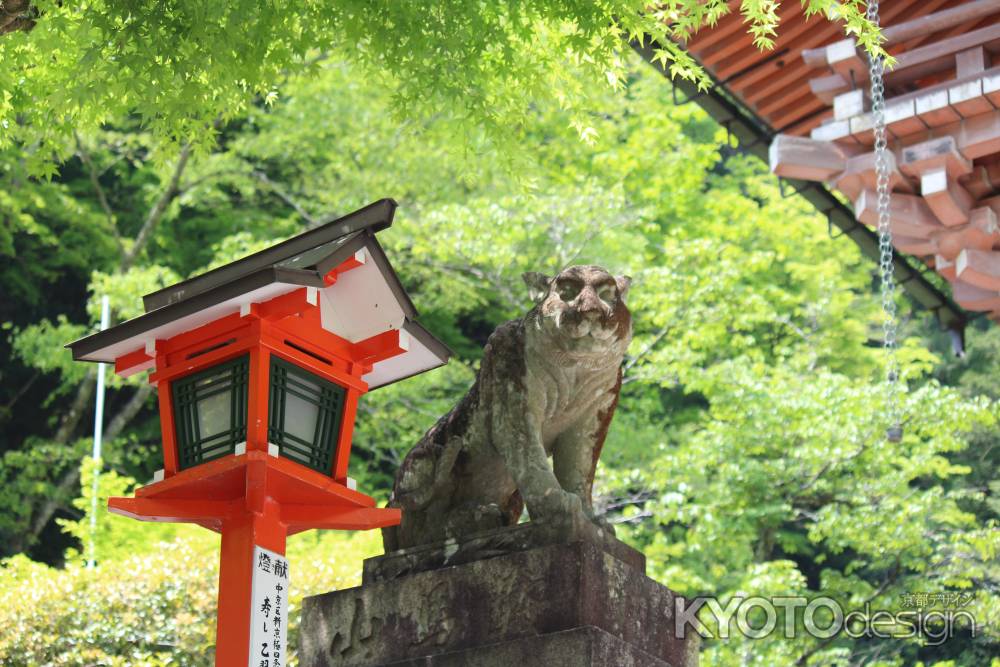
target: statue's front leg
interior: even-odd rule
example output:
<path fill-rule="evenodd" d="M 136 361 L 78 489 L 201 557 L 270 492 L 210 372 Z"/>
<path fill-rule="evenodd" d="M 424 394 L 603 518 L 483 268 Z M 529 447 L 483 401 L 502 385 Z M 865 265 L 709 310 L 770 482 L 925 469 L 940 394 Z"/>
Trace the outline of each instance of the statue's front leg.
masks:
<path fill-rule="evenodd" d="M 567 492 L 560 484 L 553 471 L 543 445 L 540 426 L 544 406 L 529 405 L 524 391 L 517 391 L 511 386 L 505 386 L 497 393 L 491 420 L 493 445 L 505 463 L 526 504 L 532 520 L 561 521 L 584 515 L 582 500 L 577 494 Z"/>
<path fill-rule="evenodd" d="M 585 514 L 596 524 L 614 534 L 614 528 L 603 519 L 594 516 L 592 504 L 592 488 L 597 464 L 606 434 L 607 406 L 602 409 L 596 409 L 581 419 L 558 437 L 553 448 L 553 467 L 556 478 L 564 490 L 580 496 Z"/>
<path fill-rule="evenodd" d="M 573 426 L 558 437 L 554 445 L 552 458 L 554 474 L 564 490 L 578 495 L 581 499 L 584 508 L 589 512 L 592 504 L 592 488 L 595 465 L 594 431 L 596 419 L 586 419 Z"/>

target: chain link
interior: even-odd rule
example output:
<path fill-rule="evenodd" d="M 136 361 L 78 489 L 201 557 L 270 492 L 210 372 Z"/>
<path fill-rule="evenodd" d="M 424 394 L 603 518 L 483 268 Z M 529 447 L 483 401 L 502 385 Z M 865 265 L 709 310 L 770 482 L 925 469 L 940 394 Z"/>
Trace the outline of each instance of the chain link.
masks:
<path fill-rule="evenodd" d="M 885 117 L 884 62 L 882 57 L 869 54 L 876 176 L 880 278 L 882 314 L 883 343 L 886 369 L 886 413 L 888 424 L 887 438 L 893 442 L 898 442 L 902 435 L 901 421 L 900 378 L 897 350 L 897 313 L 895 297 L 896 286 L 893 269 L 893 248 L 890 221 L 890 168 Z M 874 25 L 879 26 L 879 0 L 869 0 L 867 8 L 867 17 Z"/>

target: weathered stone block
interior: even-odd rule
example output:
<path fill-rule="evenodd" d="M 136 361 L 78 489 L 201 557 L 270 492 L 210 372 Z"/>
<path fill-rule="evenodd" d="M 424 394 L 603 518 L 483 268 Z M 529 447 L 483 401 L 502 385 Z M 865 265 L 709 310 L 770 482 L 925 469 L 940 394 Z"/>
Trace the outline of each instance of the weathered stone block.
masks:
<path fill-rule="evenodd" d="M 543 665 L 550 667 L 673 667 L 668 663 L 654 657 L 595 627 L 585 627 L 508 641 L 480 647 L 391 663 L 388 667 L 498 667 Z"/>
<path fill-rule="evenodd" d="M 421 665 L 437 667 L 456 665 L 515 665 L 519 667 L 572 665 L 656 667 L 689 667 L 697 661 L 697 642 L 675 638 L 675 593 L 645 576 L 642 570 L 608 553 L 608 543 L 584 539 L 569 543 L 558 543 L 382 580 L 370 581 L 359 587 L 304 599 L 299 651 L 302 667 Z"/>

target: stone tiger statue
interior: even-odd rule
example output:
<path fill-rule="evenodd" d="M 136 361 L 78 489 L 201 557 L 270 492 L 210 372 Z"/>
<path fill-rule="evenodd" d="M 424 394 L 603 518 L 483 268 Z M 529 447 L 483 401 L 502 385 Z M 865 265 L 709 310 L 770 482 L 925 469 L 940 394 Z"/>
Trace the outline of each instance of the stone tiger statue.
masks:
<path fill-rule="evenodd" d="M 501 324 L 488 340 L 475 384 L 451 411 L 439 420 L 407 455 L 396 476 L 389 506 L 403 509 L 401 524 L 382 531 L 386 552 L 465 536 L 473 532 L 517 524 L 525 502 L 532 520 L 555 521 L 592 517 L 591 494 L 596 465 L 618 400 L 621 383 L 621 363 L 632 336 L 631 315 L 624 301 L 632 279 L 626 276 L 615 277 L 599 266 L 572 266 L 552 278 L 529 272 L 523 276 L 535 305 L 523 318 Z"/>

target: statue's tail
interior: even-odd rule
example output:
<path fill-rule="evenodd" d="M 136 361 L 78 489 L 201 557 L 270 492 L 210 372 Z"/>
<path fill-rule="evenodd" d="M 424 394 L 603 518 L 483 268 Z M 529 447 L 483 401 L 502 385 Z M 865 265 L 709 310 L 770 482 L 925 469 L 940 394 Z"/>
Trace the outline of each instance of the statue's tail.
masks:
<path fill-rule="evenodd" d="M 413 530 L 419 531 L 424 522 L 423 512 L 435 499 L 441 490 L 448 488 L 453 469 L 464 444 L 464 425 L 460 426 L 456 417 L 470 408 L 465 405 L 469 399 L 467 394 L 449 413 L 445 415 L 427 432 L 416 446 L 407 454 L 396 476 L 389 506 L 399 508 L 403 511 L 402 522 L 399 526 L 383 529 L 383 543 L 387 552 L 410 546 Z"/>
<path fill-rule="evenodd" d="M 420 510 L 427 506 L 434 497 L 437 491 L 446 485 L 462 447 L 462 437 L 453 432 L 452 425 L 455 411 L 461 407 L 461 403 L 457 407 L 441 418 L 424 436 L 421 440 L 406 456 L 396 476 L 390 506 L 398 507 L 406 511 Z"/>
<path fill-rule="evenodd" d="M 426 446 L 427 442 L 423 441 L 406 456 L 397 474 L 389 506 L 401 508 L 405 512 L 423 509 L 433 497 L 436 485 L 436 468 L 437 458 L 435 448 Z"/>
<path fill-rule="evenodd" d="M 438 478 L 438 465 L 442 460 L 441 454 L 442 448 L 433 446 L 433 442 L 426 437 L 407 455 L 398 471 L 389 505 L 402 509 L 402 521 L 400 525 L 384 528 L 382 534 L 384 548 L 387 553 L 412 545 L 412 535 L 414 528 L 423 524 L 424 511 L 432 502 L 439 487 Z"/>

